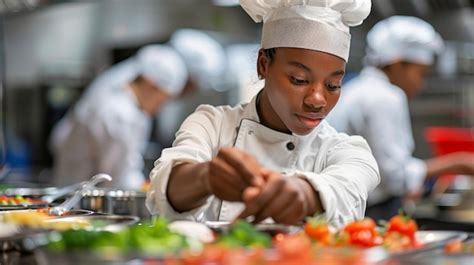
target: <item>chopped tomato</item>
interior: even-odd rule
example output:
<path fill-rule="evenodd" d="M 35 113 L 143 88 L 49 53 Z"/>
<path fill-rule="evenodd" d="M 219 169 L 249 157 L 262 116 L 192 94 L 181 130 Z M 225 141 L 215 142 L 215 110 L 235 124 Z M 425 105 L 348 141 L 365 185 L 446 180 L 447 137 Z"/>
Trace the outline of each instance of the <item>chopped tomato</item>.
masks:
<path fill-rule="evenodd" d="M 355 221 L 346 225 L 343 231 L 349 235 L 349 244 L 362 247 L 371 247 L 377 245 L 378 243 L 376 240 L 377 236 L 376 225 L 373 219 L 366 218 L 364 219 Z"/>
<path fill-rule="evenodd" d="M 390 232 L 385 235 L 383 242 L 385 248 L 392 252 L 397 252 L 405 250 L 414 248 L 413 241 L 406 235 L 402 234 L 398 232 Z"/>
<path fill-rule="evenodd" d="M 370 218 L 366 218 L 362 220 L 357 220 L 345 226 L 344 231 L 350 234 L 351 234 L 358 231 L 367 230 L 373 232 L 373 234 L 375 234 L 376 224 L 374 220 Z"/>
<path fill-rule="evenodd" d="M 336 233 L 334 237 L 333 243 L 332 245 L 336 247 L 342 247 L 349 246 L 350 244 L 350 236 L 347 232 L 341 231 L 340 231 Z"/>
<path fill-rule="evenodd" d="M 353 245 L 365 247 L 371 247 L 375 245 L 374 243 L 374 239 L 375 239 L 374 235 L 371 231 L 366 229 L 367 230 L 362 230 L 353 232 L 350 236 L 350 244 Z"/>
<path fill-rule="evenodd" d="M 279 238 L 281 240 L 275 241 L 275 247 L 280 255 L 286 257 L 296 257 L 301 256 L 306 254 L 304 253 L 311 253 L 311 243 L 308 237 L 307 237 L 302 234 L 297 234 L 295 235 L 285 235 Z"/>
<path fill-rule="evenodd" d="M 409 217 L 401 214 L 400 214 L 393 217 L 389 220 L 386 232 L 388 233 L 395 232 L 408 236 L 412 242 L 413 244 L 415 241 L 415 234 L 417 230 L 417 225 L 415 221 Z"/>
<path fill-rule="evenodd" d="M 460 253 L 463 251 L 464 247 L 463 242 L 460 240 L 452 240 L 445 245 L 444 249 L 444 253 L 447 254 L 453 254 Z"/>
<path fill-rule="evenodd" d="M 312 219 L 308 219 L 304 226 L 304 230 L 306 234 L 307 235 L 311 238 L 315 240 L 319 243 L 323 245 L 329 245 L 331 241 L 331 237 L 332 237 L 328 223 L 325 221 L 316 220 Z"/>

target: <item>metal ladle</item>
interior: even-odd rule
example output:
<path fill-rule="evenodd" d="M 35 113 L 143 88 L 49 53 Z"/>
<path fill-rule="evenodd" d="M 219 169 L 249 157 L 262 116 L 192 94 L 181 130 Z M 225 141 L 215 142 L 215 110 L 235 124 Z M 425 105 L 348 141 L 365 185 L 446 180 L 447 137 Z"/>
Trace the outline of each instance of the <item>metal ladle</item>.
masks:
<path fill-rule="evenodd" d="M 111 176 L 107 174 L 100 173 L 93 176 L 89 181 L 83 182 L 80 189 L 75 192 L 73 196 L 69 198 L 59 205 L 49 209 L 49 215 L 59 216 L 62 215 L 74 207 L 82 198 L 84 192 L 93 188 L 99 183 L 105 181 L 105 180 L 109 181 L 113 180 Z"/>

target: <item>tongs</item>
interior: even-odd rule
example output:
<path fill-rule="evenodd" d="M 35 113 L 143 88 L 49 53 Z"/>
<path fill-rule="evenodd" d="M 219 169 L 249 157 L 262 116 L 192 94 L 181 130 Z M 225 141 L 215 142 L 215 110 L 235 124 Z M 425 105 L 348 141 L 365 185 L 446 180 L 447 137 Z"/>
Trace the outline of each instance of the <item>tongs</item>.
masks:
<path fill-rule="evenodd" d="M 80 187 L 74 194 L 74 195 L 69 198 L 59 205 L 54 207 L 52 207 L 48 210 L 49 215 L 60 216 L 67 212 L 75 206 L 82 198 L 84 192 L 88 190 L 93 189 L 97 184 L 106 180 L 111 181 L 113 177 L 107 174 L 100 173 L 93 176 L 90 180 L 83 182 L 79 183 Z M 69 187 L 77 188 L 76 184 Z M 64 193 L 63 195 L 68 193 L 72 190 L 69 189 L 68 192 Z"/>

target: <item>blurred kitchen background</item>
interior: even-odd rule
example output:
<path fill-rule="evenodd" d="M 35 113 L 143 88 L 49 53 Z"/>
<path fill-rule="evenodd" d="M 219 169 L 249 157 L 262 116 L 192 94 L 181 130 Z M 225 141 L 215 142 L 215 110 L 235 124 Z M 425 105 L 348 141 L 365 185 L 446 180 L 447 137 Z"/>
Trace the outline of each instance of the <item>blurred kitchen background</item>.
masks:
<path fill-rule="evenodd" d="M 0 141 L 2 171 L 0 181 L 26 181 L 46 183 L 50 180 L 52 157 L 48 147 L 48 139 L 52 127 L 78 98 L 89 83 L 96 75 L 111 65 L 132 55 L 141 45 L 166 42 L 174 31 L 181 28 L 194 28 L 206 31 L 226 48 L 228 59 L 228 67 L 218 90 L 195 93 L 176 102 L 159 117 L 146 155 L 147 176 L 155 159 L 159 157 L 162 148 L 169 146 L 181 121 L 201 103 L 233 105 L 252 96 L 261 85 L 258 80 L 254 68 L 260 35 L 260 25 L 254 23 L 240 7 L 237 0 L 100 0 L 78 1 L 56 0 L 0 0 L 0 78 L 1 130 Z M 411 15 L 420 17 L 431 23 L 446 42 L 446 49 L 438 59 L 424 91 L 411 105 L 412 120 L 416 145 L 415 156 L 426 158 L 432 155 L 431 147 L 424 139 L 424 129 L 431 126 L 474 127 L 474 0 L 374 0 L 372 12 L 364 24 L 352 29 L 352 49 L 346 79 L 352 78 L 360 70 L 365 47 L 365 34 L 376 22 L 391 15 Z"/>

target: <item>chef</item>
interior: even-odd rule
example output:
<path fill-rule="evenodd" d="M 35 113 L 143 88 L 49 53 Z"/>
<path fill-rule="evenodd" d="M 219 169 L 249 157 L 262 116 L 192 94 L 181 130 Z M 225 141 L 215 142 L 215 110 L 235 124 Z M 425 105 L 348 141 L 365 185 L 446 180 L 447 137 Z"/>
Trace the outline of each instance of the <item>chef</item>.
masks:
<path fill-rule="evenodd" d="M 202 105 L 183 122 L 171 148 L 164 150 L 151 173 L 151 188 L 147 195 L 147 206 L 152 214 L 158 214 L 173 219 L 186 219 L 198 221 L 231 221 L 237 218 L 249 218 L 256 222 L 269 218 L 278 223 L 295 224 L 318 212 L 324 212 L 332 224 L 337 227 L 364 216 L 367 196 L 380 182 L 377 165 L 364 138 L 337 133 L 324 119 L 337 102 L 348 56 L 350 39 L 349 26 L 357 26 L 367 17 L 371 5 L 370 1 L 353 0 L 309 1 L 288 2 L 271 0 L 266 1 L 242 0 L 241 5 L 256 22 L 263 22 L 262 42 L 257 61 L 257 71 L 260 78 L 265 80 L 264 88 L 249 102 L 232 107 Z"/>
<path fill-rule="evenodd" d="M 90 101 L 79 111 L 71 110 L 55 128 L 52 135 L 52 139 L 55 162 L 55 181 L 57 185 L 65 185 L 82 181 L 88 179 L 96 173 L 108 173 L 114 178 L 110 185 L 116 188 L 139 189 L 144 182 L 142 154 L 150 134 L 152 118 L 166 102 L 181 93 L 187 79 L 187 71 L 184 63 L 174 49 L 163 45 L 149 45 L 140 49 L 136 56 L 128 60 L 128 68 L 109 72 L 106 77 L 113 82 L 101 84 L 112 86 L 106 95 L 97 97 Z M 117 75 L 115 80 L 110 72 Z M 102 80 L 99 75 L 98 80 Z"/>
<path fill-rule="evenodd" d="M 159 142 L 165 147 L 169 147 L 174 140 L 174 136 L 180 125 L 187 116 L 194 111 L 197 106 L 196 100 L 197 92 L 205 96 L 208 91 L 218 90 L 222 90 L 221 84 L 226 81 L 226 77 L 225 73 L 227 64 L 227 60 L 224 47 L 207 33 L 203 31 L 194 29 L 184 28 L 175 31 L 171 36 L 168 44 L 176 50 L 183 60 L 187 68 L 189 75 L 185 88 L 182 93 L 180 100 L 171 101 L 167 103 L 157 117 L 156 136 Z"/>
<path fill-rule="evenodd" d="M 378 22 L 369 32 L 367 36 L 367 53 L 365 59 L 366 66 L 359 76 L 349 82 L 344 88 L 341 98 L 333 111 L 328 118 L 329 123 L 341 132 L 345 132 L 351 135 L 361 135 L 367 140 L 378 162 L 382 179 L 381 184 L 369 197 L 369 206 L 366 215 L 378 219 L 387 219 L 396 214 L 402 206 L 402 197 L 408 194 L 415 194 L 419 192 L 426 178 L 443 174 L 447 172 L 456 172 L 462 174 L 474 174 L 474 154 L 456 153 L 426 160 L 419 159 L 413 156 L 414 144 L 409 114 L 408 100 L 414 98 L 420 91 L 423 86 L 423 80 L 434 61 L 435 54 L 442 50 L 443 44 L 441 37 L 428 23 L 416 17 L 394 16 Z"/>

